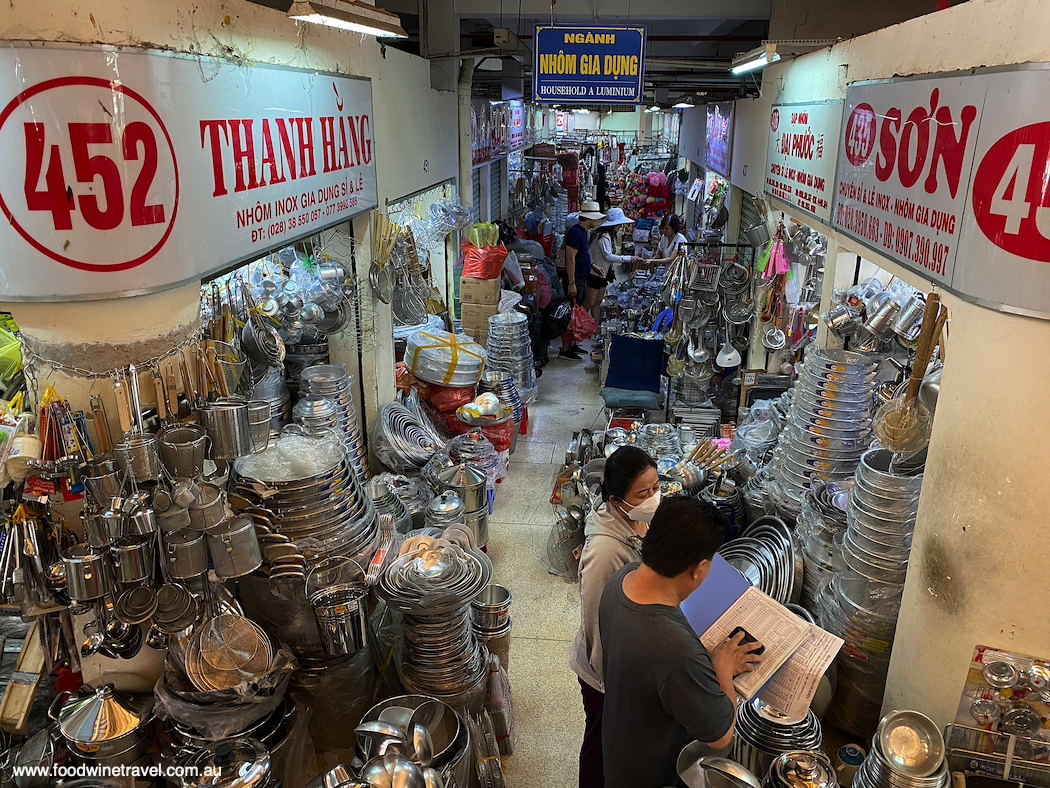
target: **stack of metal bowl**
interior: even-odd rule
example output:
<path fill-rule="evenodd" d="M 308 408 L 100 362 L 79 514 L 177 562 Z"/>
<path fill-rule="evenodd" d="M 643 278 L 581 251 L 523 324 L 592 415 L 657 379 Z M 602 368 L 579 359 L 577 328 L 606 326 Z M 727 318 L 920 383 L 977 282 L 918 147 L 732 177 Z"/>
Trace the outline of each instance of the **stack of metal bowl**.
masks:
<path fill-rule="evenodd" d="M 815 610 L 816 600 L 821 589 L 830 579 L 834 571 L 836 550 L 835 541 L 846 529 L 849 492 L 853 485 L 853 480 L 826 483 L 816 483 L 803 495 L 801 512 L 797 520 L 795 536 L 802 549 L 804 569 L 804 576 L 801 603 L 807 610 Z"/>
<path fill-rule="evenodd" d="M 317 395 L 331 399 L 336 405 L 334 427 L 342 435 L 342 440 L 359 481 L 363 484 L 369 479 L 366 451 L 358 420 L 351 389 L 353 380 L 342 363 L 335 364 L 318 364 L 304 369 L 301 375 L 301 388 L 311 395 Z"/>
<path fill-rule="evenodd" d="M 465 516 L 466 512 L 464 503 L 454 490 L 446 490 L 429 501 L 425 516 L 425 526 L 437 528 L 443 530 L 453 524 L 460 524 L 465 525 L 466 521 Z"/>
<path fill-rule="evenodd" d="M 878 366 L 877 361 L 869 355 L 828 348 L 813 348 L 807 355 L 794 391 L 787 424 L 780 436 L 774 456 L 775 498 L 779 515 L 792 522 L 799 516 L 803 494 L 816 482 L 847 479 L 853 475 L 862 455 L 872 441 L 872 420 L 870 410 Z"/>
<path fill-rule="evenodd" d="M 733 759 L 757 775 L 765 775 L 774 761 L 782 753 L 801 750 L 812 751 L 820 750 L 822 743 L 822 725 L 811 709 L 803 719 L 791 719 L 757 697 L 750 701 L 739 704 L 737 722 L 732 744 Z"/>
<path fill-rule="evenodd" d="M 430 383 L 454 387 L 474 386 L 479 380 L 486 357 L 484 349 L 464 334 L 451 335 L 444 331 L 427 329 L 411 334 L 406 341 L 405 360 L 411 372 L 418 378 Z"/>
<path fill-rule="evenodd" d="M 744 522 L 743 499 L 736 483 L 724 477 L 709 483 L 700 490 L 700 498 L 713 504 L 720 510 L 726 520 L 726 531 L 725 536 L 727 540 L 732 539 L 737 535 L 740 524 Z"/>
<path fill-rule="evenodd" d="M 654 458 L 679 458 L 683 454 L 679 441 L 677 428 L 670 424 L 650 423 L 643 426 L 640 435 L 642 447 Z"/>
<path fill-rule="evenodd" d="M 477 394 L 488 392 L 495 393 L 502 403 L 512 408 L 514 421 L 520 425 L 523 418 L 523 404 L 513 376 L 510 372 L 497 369 L 487 369 L 482 375 L 477 387 Z"/>
<path fill-rule="evenodd" d="M 365 490 L 380 516 L 386 516 L 390 517 L 399 533 L 407 533 L 412 527 L 412 517 L 399 497 L 395 495 L 386 482 L 379 479 L 372 479 L 365 484 Z"/>
<path fill-rule="evenodd" d="M 854 778 L 853 788 L 945 788 L 951 781 L 943 737 L 934 722 L 917 711 L 891 711 L 879 722 L 869 753 Z"/>
<path fill-rule="evenodd" d="M 295 542 L 304 542 L 314 550 L 318 541 L 327 553 L 370 557 L 380 542 L 378 518 L 372 502 L 359 485 L 340 443 L 330 434 L 319 437 L 284 433 L 270 445 L 265 452 L 240 459 L 233 465 L 237 480 L 236 491 L 251 502 L 272 512 L 282 533 Z"/>
<path fill-rule="evenodd" d="M 528 319 L 526 314 L 516 312 L 500 313 L 489 317 L 489 329 L 486 352 L 486 367 L 490 370 L 498 370 L 510 373 L 517 388 L 523 404 L 530 404 L 535 401 L 537 390 L 532 345 L 528 330 Z"/>
<path fill-rule="evenodd" d="M 383 406 L 373 425 L 373 434 L 375 438 L 375 452 L 383 464 L 395 472 L 415 471 L 425 466 L 430 459 L 441 447 L 419 421 L 404 406 L 391 401 Z"/>
<path fill-rule="evenodd" d="M 822 628 L 842 638 L 845 643 L 837 658 L 838 680 L 835 698 L 825 718 L 828 723 L 859 736 L 869 735 L 876 725 L 881 711 L 891 652 L 901 600 L 902 587 L 872 581 L 846 570 L 834 574 L 831 581 L 820 593 L 817 600 L 818 618 Z"/>
<path fill-rule="evenodd" d="M 873 581 L 903 585 L 907 570 L 923 476 L 900 476 L 891 471 L 893 455 L 889 450 L 877 449 L 865 453 L 857 470 L 847 509 L 848 525 L 843 538 L 843 563 L 855 572 Z"/>
<path fill-rule="evenodd" d="M 782 520 L 773 516 L 766 516 L 757 520 L 747 529 L 742 537 L 724 543 L 718 552 L 728 563 L 736 568 L 749 582 L 780 603 L 797 602 L 801 594 L 802 582 L 802 558 L 800 549 L 792 538 L 790 530 Z"/>
<path fill-rule="evenodd" d="M 470 604 L 491 580 L 492 566 L 485 553 L 453 544 L 424 547 L 399 556 L 380 577 L 376 591 L 389 605 L 403 614 L 404 648 L 401 677 L 408 690 L 437 697 L 455 707 L 471 707 L 483 703 L 487 674 L 485 654 L 473 630 Z"/>
<path fill-rule="evenodd" d="M 319 434 L 326 430 L 338 431 L 336 423 L 337 406 L 334 401 L 324 396 L 311 394 L 303 397 L 299 400 L 293 409 L 293 416 L 296 422 L 304 427 L 309 434 Z"/>
<path fill-rule="evenodd" d="M 271 413 L 271 425 L 274 429 L 278 429 L 291 421 L 291 409 L 290 394 L 285 382 L 283 370 L 279 368 L 268 368 L 264 375 L 257 380 L 252 388 L 252 400 L 269 402 Z"/>

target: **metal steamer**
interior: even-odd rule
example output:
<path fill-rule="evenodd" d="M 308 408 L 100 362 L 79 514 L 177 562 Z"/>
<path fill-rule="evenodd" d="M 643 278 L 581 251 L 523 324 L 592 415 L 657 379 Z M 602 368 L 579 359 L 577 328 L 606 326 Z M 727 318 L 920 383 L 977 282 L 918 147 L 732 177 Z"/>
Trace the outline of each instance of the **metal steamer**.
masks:
<path fill-rule="evenodd" d="M 484 547 L 488 541 L 488 515 L 487 476 L 475 467 L 463 463 L 440 471 L 437 475 L 438 482 L 441 487 L 455 492 L 464 505 L 464 519 L 473 536 L 475 547 Z"/>

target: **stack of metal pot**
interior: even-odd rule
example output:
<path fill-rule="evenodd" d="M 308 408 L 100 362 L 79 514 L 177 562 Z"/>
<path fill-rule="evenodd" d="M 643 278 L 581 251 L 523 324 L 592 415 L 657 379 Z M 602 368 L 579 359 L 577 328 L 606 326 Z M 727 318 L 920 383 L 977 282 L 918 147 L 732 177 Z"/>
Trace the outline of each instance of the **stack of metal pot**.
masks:
<path fill-rule="evenodd" d="M 487 477 L 482 471 L 469 465 L 461 464 L 438 471 L 437 478 L 443 489 L 454 491 L 464 504 L 466 524 L 473 534 L 476 547 L 484 547 L 488 540 L 488 516 Z"/>
<path fill-rule="evenodd" d="M 814 751 L 819 750 L 822 742 L 822 725 L 811 709 L 803 719 L 791 719 L 756 697 L 753 701 L 741 703 L 738 707 L 738 718 L 733 740 L 733 759 L 755 774 L 764 775 L 780 754 L 799 750 Z"/>

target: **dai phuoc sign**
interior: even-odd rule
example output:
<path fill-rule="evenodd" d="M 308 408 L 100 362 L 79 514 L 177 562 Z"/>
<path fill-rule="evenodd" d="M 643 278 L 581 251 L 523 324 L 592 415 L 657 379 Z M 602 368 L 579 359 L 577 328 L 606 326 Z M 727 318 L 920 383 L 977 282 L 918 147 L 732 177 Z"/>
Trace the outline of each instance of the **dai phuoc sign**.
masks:
<path fill-rule="evenodd" d="M 643 87 L 645 36 L 645 27 L 560 26 L 536 25 L 534 41 L 533 100 L 538 103 L 609 104 L 638 104 L 642 101 Z"/>
<path fill-rule="evenodd" d="M 144 293 L 193 281 L 303 238 L 377 205 L 371 81 L 290 69 L 236 65 L 224 60 L 98 47 L 13 47 L 0 52 L 0 251 L 0 292 L 7 300 L 58 300 Z"/>

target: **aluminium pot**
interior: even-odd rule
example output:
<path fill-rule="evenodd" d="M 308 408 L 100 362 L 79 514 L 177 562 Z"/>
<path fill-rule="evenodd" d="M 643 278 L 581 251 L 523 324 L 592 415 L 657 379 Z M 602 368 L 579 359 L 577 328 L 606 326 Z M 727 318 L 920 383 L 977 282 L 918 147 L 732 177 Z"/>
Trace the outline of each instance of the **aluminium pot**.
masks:
<path fill-rule="evenodd" d="M 86 694 L 74 699 L 67 693 L 61 693 L 52 704 L 48 712 L 50 717 L 59 723 L 59 729 L 68 749 L 75 757 L 92 762 L 103 762 L 107 765 L 131 764 L 137 761 L 148 752 L 154 741 L 154 698 L 152 693 L 136 696 L 116 693 L 112 684 L 104 684 L 94 689 L 82 687 L 81 692 Z"/>
<path fill-rule="evenodd" d="M 182 788 L 266 788 L 270 783 L 272 760 L 271 752 L 258 740 L 245 737 L 237 737 L 216 742 L 198 751 L 186 763 L 185 776 L 181 778 Z"/>

